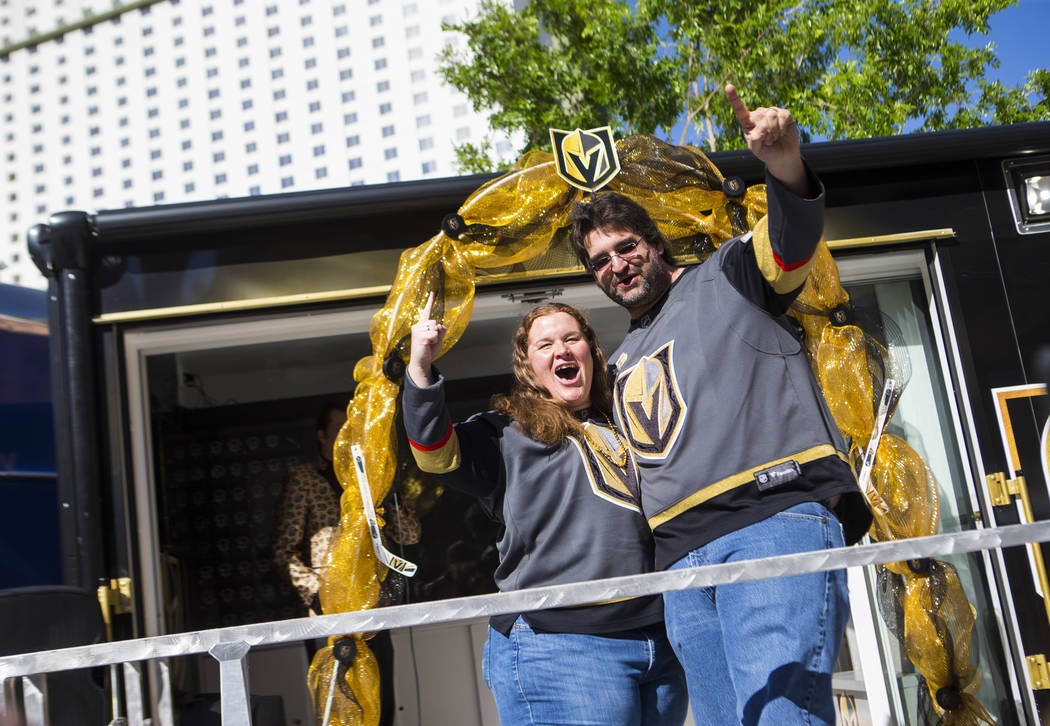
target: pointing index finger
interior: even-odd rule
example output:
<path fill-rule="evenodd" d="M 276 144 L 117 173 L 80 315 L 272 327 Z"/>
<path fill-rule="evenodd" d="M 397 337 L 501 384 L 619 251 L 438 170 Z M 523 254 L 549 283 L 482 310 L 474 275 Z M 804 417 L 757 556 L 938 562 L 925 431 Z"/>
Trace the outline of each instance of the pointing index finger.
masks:
<path fill-rule="evenodd" d="M 735 88 L 731 83 L 725 86 L 725 94 L 739 122 L 745 131 L 749 131 L 753 126 L 751 122 L 750 111 L 738 94 Z"/>
<path fill-rule="evenodd" d="M 420 322 L 430 320 L 432 314 L 432 310 L 435 300 L 435 291 L 431 290 L 429 294 L 426 304 L 421 312 L 419 320 Z"/>

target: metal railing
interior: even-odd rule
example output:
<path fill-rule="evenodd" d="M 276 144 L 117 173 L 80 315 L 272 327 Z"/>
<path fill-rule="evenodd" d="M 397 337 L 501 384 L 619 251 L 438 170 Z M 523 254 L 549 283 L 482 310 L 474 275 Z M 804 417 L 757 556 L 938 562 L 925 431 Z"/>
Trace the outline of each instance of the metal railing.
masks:
<path fill-rule="evenodd" d="M 25 722 L 26 726 L 47 726 L 45 673 L 106 666 L 115 674 L 119 666 L 125 694 L 126 715 L 115 714 L 113 724 L 144 725 L 140 663 L 187 655 L 210 654 L 219 664 L 221 715 L 224 726 L 251 725 L 246 655 L 254 647 L 348 634 L 460 621 L 501 614 L 587 604 L 607 600 L 762 579 L 957 554 L 1050 541 L 1050 522 L 1039 522 L 760 559 L 493 594 L 246 625 L 0 657 L 0 679 L 5 687 L 0 707 L 0 724 Z M 170 698 L 170 693 L 160 693 L 160 699 Z"/>

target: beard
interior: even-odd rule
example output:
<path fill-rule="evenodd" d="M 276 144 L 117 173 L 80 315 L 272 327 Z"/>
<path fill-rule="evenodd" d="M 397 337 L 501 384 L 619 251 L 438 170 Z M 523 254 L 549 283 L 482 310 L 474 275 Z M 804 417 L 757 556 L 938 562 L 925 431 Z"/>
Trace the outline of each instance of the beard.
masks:
<path fill-rule="evenodd" d="M 636 270 L 637 278 L 633 287 L 628 290 L 620 290 L 617 285 L 617 281 L 614 277 L 609 281 L 608 285 L 600 283 L 600 287 L 611 300 L 628 310 L 633 316 L 636 311 L 643 312 L 652 306 L 665 294 L 671 283 L 671 272 L 661 258 L 646 260 L 641 267 Z"/>

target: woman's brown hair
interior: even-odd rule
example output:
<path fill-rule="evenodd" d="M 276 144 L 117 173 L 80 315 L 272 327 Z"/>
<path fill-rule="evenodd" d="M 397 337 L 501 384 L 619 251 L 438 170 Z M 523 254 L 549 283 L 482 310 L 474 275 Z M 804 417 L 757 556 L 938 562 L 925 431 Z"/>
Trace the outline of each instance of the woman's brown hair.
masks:
<path fill-rule="evenodd" d="M 593 368 L 590 396 L 590 409 L 607 415 L 611 413 L 611 397 L 605 358 L 593 329 L 582 312 L 572 306 L 560 303 L 546 303 L 533 309 L 524 316 L 515 333 L 513 341 L 513 373 L 516 383 L 510 393 L 493 396 L 492 407 L 518 422 L 529 437 L 548 444 L 560 443 L 567 435 L 583 435 L 582 424 L 569 409 L 553 401 L 548 391 L 539 384 L 531 367 L 528 356 L 528 340 L 532 325 L 538 318 L 557 313 L 566 313 L 577 321 L 590 349 Z"/>

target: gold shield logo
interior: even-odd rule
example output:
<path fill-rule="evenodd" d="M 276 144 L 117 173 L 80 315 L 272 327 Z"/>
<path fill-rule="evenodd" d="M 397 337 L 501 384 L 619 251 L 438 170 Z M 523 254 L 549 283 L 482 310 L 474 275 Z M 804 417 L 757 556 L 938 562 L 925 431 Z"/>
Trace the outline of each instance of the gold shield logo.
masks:
<path fill-rule="evenodd" d="M 640 485 L 638 472 L 626 443 L 608 428 L 588 422 L 584 424 L 584 436 L 581 442 L 574 436 L 568 440 L 577 445 L 586 463 L 592 490 L 595 494 L 619 506 L 640 512 Z"/>
<path fill-rule="evenodd" d="M 610 127 L 606 126 L 598 129 L 567 131 L 549 128 L 558 175 L 571 185 L 586 191 L 595 192 L 610 181 L 621 169 Z"/>
<path fill-rule="evenodd" d="M 673 365 L 673 339 L 653 354 L 642 358 L 635 365 L 619 374 L 614 385 L 614 398 L 621 430 L 628 438 L 635 455 L 645 459 L 660 459 L 665 457 L 675 442 L 683 424 L 687 407 L 680 393 Z"/>

